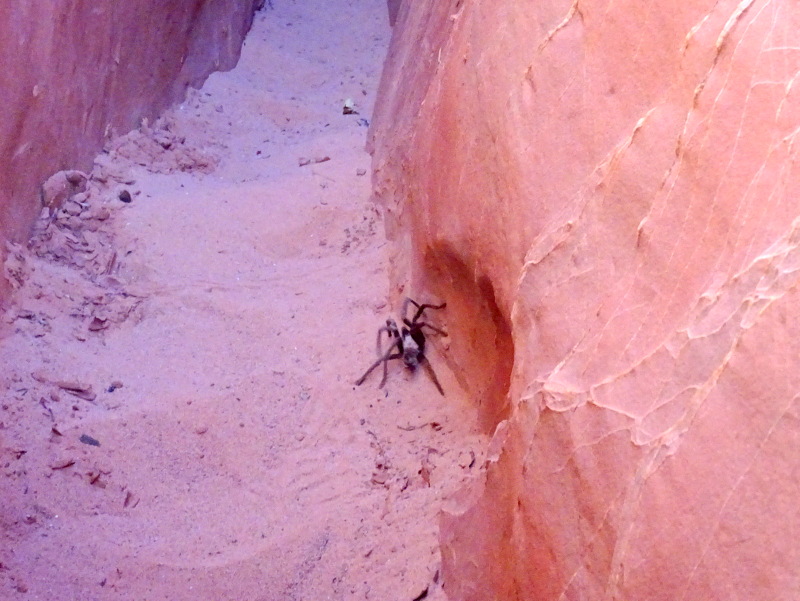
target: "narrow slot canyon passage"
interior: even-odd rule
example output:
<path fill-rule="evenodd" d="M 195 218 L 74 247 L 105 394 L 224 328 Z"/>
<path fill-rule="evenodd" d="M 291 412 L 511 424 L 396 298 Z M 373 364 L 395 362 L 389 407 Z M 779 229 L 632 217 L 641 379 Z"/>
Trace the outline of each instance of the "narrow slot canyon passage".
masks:
<path fill-rule="evenodd" d="M 423 370 L 410 373 L 393 360 L 384 389 L 377 369 L 360 388 L 352 384 L 375 358 L 376 329 L 400 307 L 391 307 L 383 224 L 370 199 L 370 158 L 363 148 L 390 32 L 385 0 L 273 0 L 257 13 L 236 69 L 216 74 L 156 122 L 111 142 L 95 162 L 86 199 L 68 204 L 50 223 L 41 218 L 30 248 L 13 247 L 5 270 L 17 287 L 0 336 L 3 398 L 0 410 L 0 529 L 0 598 L 48 601 L 126 599 L 169 600 L 446 599 L 441 586 L 437 516 L 443 501 L 480 470 L 486 442 L 471 408 L 446 365 L 447 340 L 431 340 L 430 360 L 446 393 L 442 398 Z M 447 309 L 430 319 L 447 330 Z"/>

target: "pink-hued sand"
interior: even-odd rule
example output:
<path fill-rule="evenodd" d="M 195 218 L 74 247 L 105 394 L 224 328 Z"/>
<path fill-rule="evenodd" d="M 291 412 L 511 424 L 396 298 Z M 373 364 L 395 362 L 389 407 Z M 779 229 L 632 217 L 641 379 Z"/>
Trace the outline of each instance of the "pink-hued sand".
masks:
<path fill-rule="evenodd" d="M 411 375 L 395 360 L 383 391 L 376 371 L 361 388 L 352 383 L 375 358 L 375 332 L 406 293 L 428 301 L 425 291 L 389 290 L 382 219 L 370 202 L 370 158 L 363 148 L 378 79 L 390 33 L 384 0 L 275 0 L 257 15 L 237 68 L 215 76 L 162 119 L 111 143 L 97 160 L 87 194 L 67 203 L 51 225 L 41 219 L 31 249 L 14 248 L 5 270 L 18 289 L 0 330 L 2 404 L 0 410 L 0 600 L 252 600 L 387 599 L 444 598 L 438 573 L 437 513 L 443 501 L 481 468 L 485 440 L 476 431 L 473 414 L 442 359 L 449 341 L 433 339 L 429 355 L 447 394 L 443 399 L 422 371 Z M 430 318 L 447 329 L 447 309 Z M 133 195 L 130 204 L 118 199 L 122 189 Z M 348 98 L 358 114 L 342 114 Z"/>

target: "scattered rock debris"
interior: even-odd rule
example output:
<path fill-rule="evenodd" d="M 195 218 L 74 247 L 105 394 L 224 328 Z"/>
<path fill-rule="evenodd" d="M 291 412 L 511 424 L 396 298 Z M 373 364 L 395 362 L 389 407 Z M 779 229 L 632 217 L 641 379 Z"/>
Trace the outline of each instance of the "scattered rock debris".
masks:
<path fill-rule="evenodd" d="M 130 185 L 137 181 L 129 175 L 131 167 L 135 165 L 145 168 L 152 173 L 169 174 L 177 172 L 190 173 L 212 173 L 220 160 L 209 145 L 203 148 L 187 143 L 187 136 L 180 132 L 178 123 L 174 117 L 164 116 L 155 121 L 151 127 L 146 119 L 140 128 L 109 143 L 106 148 L 105 157 L 95 161 L 95 167 L 98 173 L 93 173 L 94 178 L 104 182 L 114 182 Z"/>
<path fill-rule="evenodd" d="M 72 467 L 76 463 L 74 459 L 65 459 L 58 461 L 51 465 L 51 469 L 55 471 L 58 470 L 63 470 Z"/>
<path fill-rule="evenodd" d="M 88 401 L 94 401 L 97 397 L 96 393 L 93 391 L 93 387 L 89 384 L 71 381 L 58 381 L 54 383 L 63 390 L 81 399 Z"/>
<path fill-rule="evenodd" d="M 302 157 L 298 159 L 298 163 L 300 167 L 306 166 L 312 164 L 316 164 L 326 162 L 331 160 L 329 156 L 323 156 L 319 157 L 309 158 Z"/>
<path fill-rule="evenodd" d="M 80 442 L 87 445 L 99 447 L 101 443 L 96 439 L 86 434 L 82 434 L 79 439 Z"/>
<path fill-rule="evenodd" d="M 344 101 L 342 111 L 343 115 L 355 115 L 359 114 L 355 107 L 355 101 L 351 98 L 349 98 Z"/>

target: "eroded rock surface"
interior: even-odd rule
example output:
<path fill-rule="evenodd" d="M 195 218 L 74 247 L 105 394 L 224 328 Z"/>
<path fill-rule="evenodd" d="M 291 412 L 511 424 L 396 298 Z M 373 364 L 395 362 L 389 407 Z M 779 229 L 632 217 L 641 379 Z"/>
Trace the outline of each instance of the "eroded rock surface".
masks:
<path fill-rule="evenodd" d="M 489 461 L 482 481 L 443 517 L 444 584 L 452 599 L 796 599 L 800 590 L 800 509 L 799 333 L 800 203 L 795 144 L 800 116 L 798 93 L 800 8 L 792 3 L 716 2 L 486 2 L 421 0 L 401 4 L 372 132 L 376 193 L 385 210 L 388 234 L 395 242 L 394 279 L 428 286 L 449 303 L 452 362 L 479 407 L 486 430 L 497 427 L 495 460 Z"/>

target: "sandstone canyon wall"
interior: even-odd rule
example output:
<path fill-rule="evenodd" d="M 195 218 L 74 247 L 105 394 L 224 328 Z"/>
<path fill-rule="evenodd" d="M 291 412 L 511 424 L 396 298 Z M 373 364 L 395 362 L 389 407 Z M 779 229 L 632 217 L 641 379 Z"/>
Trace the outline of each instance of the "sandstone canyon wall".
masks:
<path fill-rule="evenodd" d="M 449 360 L 495 437 L 485 476 L 442 516 L 445 591 L 457 600 L 563 600 L 800 599 L 800 179 L 796 142 L 800 127 L 800 4 L 749 0 L 634 1 L 418 0 L 401 4 L 371 132 L 375 187 L 395 249 L 393 278 L 448 300 Z"/>
<path fill-rule="evenodd" d="M 86 169 L 108 135 L 132 130 L 143 117 L 152 117 L 183 96 L 187 86 L 200 84 L 211 71 L 234 67 L 255 9 L 264 0 L 149 0 L 133 2 L 122 0 L 78 0 L 67 2 L 47 0 L 40 2 L 3 2 L 0 8 L 0 150 L 0 264 L 4 258 L 5 240 L 23 241 L 40 209 L 39 188 L 48 175 L 63 169 Z M 0 302 L 7 295 L 7 282 L 0 276 Z"/>

